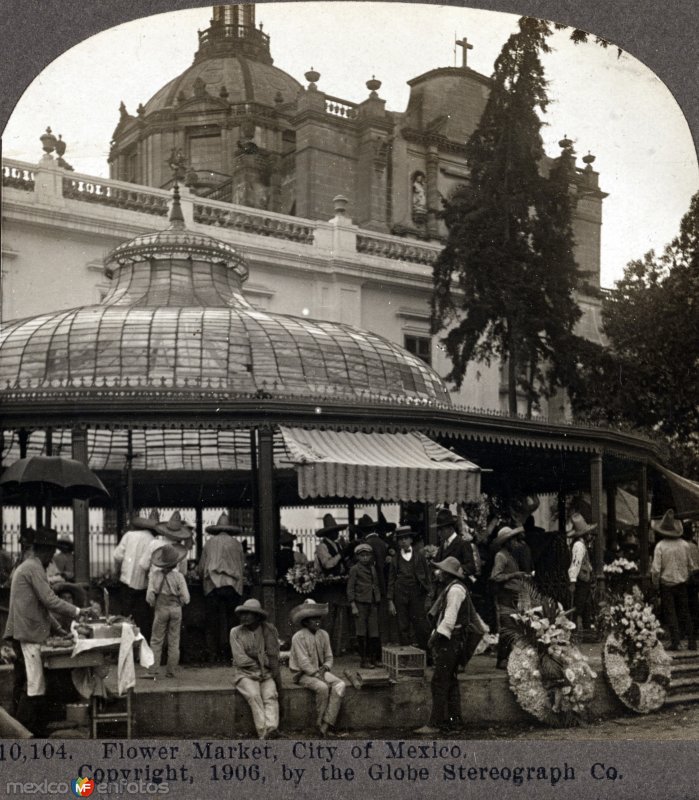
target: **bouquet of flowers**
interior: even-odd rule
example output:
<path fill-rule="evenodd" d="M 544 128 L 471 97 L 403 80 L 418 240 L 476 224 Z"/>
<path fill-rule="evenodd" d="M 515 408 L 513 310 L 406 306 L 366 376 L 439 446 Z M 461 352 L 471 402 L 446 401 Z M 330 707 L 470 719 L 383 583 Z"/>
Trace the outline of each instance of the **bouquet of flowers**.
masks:
<path fill-rule="evenodd" d="M 542 721 L 555 725 L 569 725 L 580 721 L 593 697 L 596 674 L 580 651 L 571 642 L 571 633 L 575 628 L 560 604 L 540 594 L 534 586 L 524 582 L 518 598 L 517 611 L 510 615 L 512 621 L 501 634 L 514 642 L 508 665 L 510 685 L 521 707 Z"/>
<path fill-rule="evenodd" d="M 638 572 L 638 566 L 634 562 L 624 558 L 617 558 L 609 564 L 603 566 L 603 571 L 607 576 L 637 574 Z"/>
<path fill-rule="evenodd" d="M 286 574 L 286 580 L 299 594 L 310 594 L 314 589 L 318 580 L 318 575 L 312 564 L 297 564 L 290 568 Z"/>
<path fill-rule="evenodd" d="M 664 703 L 671 676 L 671 659 L 666 653 L 658 638 L 661 627 L 650 605 L 646 604 L 639 589 L 635 586 L 634 591 L 614 600 L 605 613 L 604 624 L 609 633 L 603 652 L 605 671 L 611 687 L 624 704 L 636 711 L 646 713 L 661 707 Z"/>
<path fill-rule="evenodd" d="M 432 544 L 428 544 L 423 547 L 423 553 L 428 561 L 429 562 L 433 560 L 436 556 L 438 552 L 438 547 Z"/>

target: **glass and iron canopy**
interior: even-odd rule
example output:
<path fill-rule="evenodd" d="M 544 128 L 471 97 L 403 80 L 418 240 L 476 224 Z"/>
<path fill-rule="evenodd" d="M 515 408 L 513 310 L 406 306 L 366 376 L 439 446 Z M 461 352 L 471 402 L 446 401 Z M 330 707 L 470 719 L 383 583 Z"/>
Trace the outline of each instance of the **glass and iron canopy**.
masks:
<path fill-rule="evenodd" d="M 176 196 L 168 230 L 144 235 L 117 247 L 105 260 L 105 271 L 112 284 L 101 304 L 52 312 L 5 324 L 0 333 L 0 390 L 40 388 L 49 392 L 63 389 L 128 388 L 132 392 L 157 388 L 221 389 L 235 396 L 249 397 L 257 395 L 313 399 L 322 397 L 359 403 L 366 399 L 443 406 L 451 405 L 448 391 L 439 376 L 419 358 L 380 336 L 342 324 L 271 313 L 255 309 L 242 294 L 249 270 L 245 258 L 237 249 L 210 236 L 189 231 L 184 226 Z"/>

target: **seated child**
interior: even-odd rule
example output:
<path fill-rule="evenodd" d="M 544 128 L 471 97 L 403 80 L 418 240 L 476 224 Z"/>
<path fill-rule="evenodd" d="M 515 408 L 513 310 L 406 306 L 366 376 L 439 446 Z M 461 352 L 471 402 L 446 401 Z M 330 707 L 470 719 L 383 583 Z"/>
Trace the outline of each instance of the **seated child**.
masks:
<path fill-rule="evenodd" d="M 347 587 L 347 597 L 355 619 L 356 633 L 360 655 L 360 667 L 374 668 L 381 659 L 381 646 L 379 630 L 379 604 L 382 597 L 377 569 L 374 563 L 374 550 L 369 544 L 361 543 L 353 550 L 358 562 L 351 567 Z"/>
<path fill-rule="evenodd" d="M 333 664 L 333 655 L 328 633 L 320 627 L 322 617 L 328 615 L 328 605 L 318 603 L 308 598 L 304 603 L 292 609 L 290 616 L 292 623 L 302 625 L 292 638 L 289 665 L 295 682 L 315 693 L 318 729 L 323 737 L 327 736 L 329 728 L 334 726 L 339 713 L 346 688 L 346 684 L 331 672 Z"/>
<path fill-rule="evenodd" d="M 190 597 L 185 579 L 181 572 L 176 568 L 181 556 L 173 545 L 166 544 L 153 552 L 146 597 L 147 603 L 154 608 L 154 617 L 150 644 L 154 658 L 152 673 L 154 678 L 159 671 L 163 645 L 167 638 L 167 661 L 166 676 L 174 678 L 175 668 L 179 665 L 180 649 L 180 638 L 182 618 L 182 606 L 189 603 Z"/>

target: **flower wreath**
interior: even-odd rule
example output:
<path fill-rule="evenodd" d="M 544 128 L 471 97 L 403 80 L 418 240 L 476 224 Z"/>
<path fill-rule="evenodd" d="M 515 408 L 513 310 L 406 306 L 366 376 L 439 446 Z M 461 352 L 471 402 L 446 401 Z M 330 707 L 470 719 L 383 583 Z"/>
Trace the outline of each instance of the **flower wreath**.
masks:
<path fill-rule="evenodd" d="M 312 564 L 299 564 L 290 568 L 286 574 L 286 580 L 292 587 L 295 591 L 301 594 L 310 594 L 316 586 L 318 575 Z"/>
<path fill-rule="evenodd" d="M 659 709 L 664 704 L 671 678 L 671 659 L 658 639 L 659 623 L 650 606 L 644 603 L 640 590 L 635 590 L 633 594 L 626 594 L 609 608 L 605 622 L 610 632 L 603 647 L 603 662 L 608 681 L 613 691 L 624 705 L 639 713 L 646 714 Z"/>
<path fill-rule="evenodd" d="M 581 722 L 594 695 L 596 674 L 578 648 L 571 644 L 570 635 L 575 626 L 567 617 L 561 605 L 540 595 L 532 585 L 525 583 L 519 593 L 516 613 L 511 614 L 512 622 L 502 634 L 514 641 L 507 666 L 510 685 L 520 707 L 542 722 L 554 726 L 567 726 Z"/>

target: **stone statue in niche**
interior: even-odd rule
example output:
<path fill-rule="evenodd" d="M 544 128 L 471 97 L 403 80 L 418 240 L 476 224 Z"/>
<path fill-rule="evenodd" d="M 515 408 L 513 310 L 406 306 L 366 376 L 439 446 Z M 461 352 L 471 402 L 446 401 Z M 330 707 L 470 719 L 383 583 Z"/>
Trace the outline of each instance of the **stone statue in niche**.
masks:
<path fill-rule="evenodd" d="M 427 214 L 426 182 L 424 173 L 418 171 L 413 174 L 412 179 L 412 192 L 411 209 L 413 221 L 418 224 L 424 222 Z"/>

